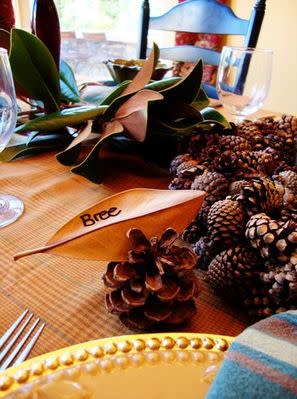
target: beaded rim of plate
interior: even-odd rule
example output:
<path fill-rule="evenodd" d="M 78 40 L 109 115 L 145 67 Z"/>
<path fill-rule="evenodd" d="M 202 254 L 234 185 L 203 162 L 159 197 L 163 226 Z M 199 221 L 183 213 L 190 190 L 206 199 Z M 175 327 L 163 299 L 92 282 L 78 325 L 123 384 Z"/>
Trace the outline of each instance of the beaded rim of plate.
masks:
<path fill-rule="evenodd" d="M 184 350 L 195 351 L 204 350 L 218 352 L 225 352 L 229 347 L 233 337 L 204 334 L 161 334 L 144 334 L 107 338 L 72 346 L 31 359 L 14 368 L 14 367 L 3 372 L 0 376 L 0 398 L 25 384 L 43 376 L 46 376 L 69 367 L 78 365 L 95 360 L 105 360 L 115 355 L 124 355 L 129 353 L 133 354 L 172 350 L 177 351 Z M 100 365 L 104 370 L 105 364 L 104 362 Z"/>

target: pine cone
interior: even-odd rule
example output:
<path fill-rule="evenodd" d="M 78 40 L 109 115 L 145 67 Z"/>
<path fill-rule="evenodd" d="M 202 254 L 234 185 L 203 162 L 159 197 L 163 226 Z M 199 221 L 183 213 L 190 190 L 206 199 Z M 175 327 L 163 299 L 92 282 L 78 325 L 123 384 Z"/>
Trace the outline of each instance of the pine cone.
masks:
<path fill-rule="evenodd" d="M 214 257 L 218 252 L 218 249 L 209 238 L 208 236 L 203 236 L 195 243 L 192 246 L 193 251 L 198 255 L 198 259 L 197 266 L 199 269 L 206 270 L 208 269 L 209 265 Z"/>
<path fill-rule="evenodd" d="M 212 287 L 218 292 L 223 294 L 239 296 L 240 298 L 244 298 L 246 291 L 254 287 L 259 278 L 259 260 L 257 254 L 253 249 L 246 245 L 240 245 L 228 248 L 217 255 L 212 261 L 209 266 L 207 274 L 207 279 Z"/>
<path fill-rule="evenodd" d="M 252 148 L 257 151 L 265 148 L 266 146 L 264 142 L 264 136 L 260 130 L 253 121 L 246 121 L 237 125 L 237 132 L 238 136 L 240 136 L 244 138 L 250 143 Z"/>
<path fill-rule="evenodd" d="M 280 220 L 284 222 L 289 221 L 287 220 L 291 220 L 294 221 L 297 225 L 297 209 L 282 209 L 280 215 Z"/>
<path fill-rule="evenodd" d="M 193 179 L 191 178 L 179 177 L 175 177 L 170 183 L 168 187 L 171 190 L 179 190 L 183 189 L 187 190 L 191 189 L 192 183 L 193 183 Z"/>
<path fill-rule="evenodd" d="M 275 313 L 277 313 L 279 308 L 273 300 L 269 295 L 266 288 L 262 286 L 254 286 L 248 291 L 247 291 L 246 295 L 243 299 L 243 304 L 247 311 L 249 315 L 257 319 L 271 316 Z M 288 310 L 290 309 L 285 309 Z"/>
<path fill-rule="evenodd" d="M 291 170 L 289 170 L 281 172 L 277 175 L 273 176 L 273 179 L 277 181 L 282 184 L 282 185 L 293 193 L 293 195 L 297 196 L 297 172 L 295 172 Z"/>
<path fill-rule="evenodd" d="M 201 175 L 196 177 L 192 184 L 191 189 L 196 190 L 201 190 L 206 192 L 206 196 L 204 201 L 209 205 L 210 205 L 219 200 L 224 198 L 228 191 L 228 187 L 229 183 L 227 179 L 223 175 L 216 172 L 210 172 L 206 171 Z"/>
<path fill-rule="evenodd" d="M 190 243 L 194 243 L 198 241 L 200 237 L 206 234 L 206 227 L 201 221 L 200 222 L 198 217 L 196 217 L 190 224 L 190 225 L 186 227 L 182 234 L 182 239 L 187 242 Z"/>
<path fill-rule="evenodd" d="M 246 237 L 250 242 L 253 247 L 259 250 L 262 257 L 268 259 L 273 262 L 284 264 L 290 262 L 294 263 L 297 256 L 297 225 L 292 219 L 284 222 L 280 220 L 272 220 L 269 216 L 264 213 L 260 213 L 252 216 L 248 222 L 246 228 Z"/>
<path fill-rule="evenodd" d="M 271 270 L 260 274 L 260 278 L 265 285 L 271 298 L 279 305 L 283 306 L 287 304 L 292 304 L 297 301 L 297 265 L 289 263 L 282 267 L 276 267 L 270 266 Z"/>
<path fill-rule="evenodd" d="M 191 269 L 195 267 L 198 258 L 191 249 L 184 247 L 179 247 L 173 244 L 177 237 L 177 233 L 169 227 L 162 235 L 160 239 L 153 237 L 149 241 L 139 229 L 130 229 L 127 234 L 132 246 L 128 254 L 128 260 L 124 262 L 110 262 L 103 277 L 104 284 L 111 289 L 106 298 L 106 307 L 110 313 L 119 313 L 120 320 L 128 327 L 134 329 L 150 329 L 158 325 L 171 325 L 180 324 L 188 320 L 195 313 L 196 307 L 193 298 L 198 295 L 198 284 L 197 279 Z"/>
<path fill-rule="evenodd" d="M 280 163 L 279 156 L 276 152 L 272 151 L 269 149 L 258 151 L 244 151 L 237 154 L 239 166 L 243 169 L 251 169 L 257 171 L 261 174 L 265 176 L 271 176 Z"/>
<path fill-rule="evenodd" d="M 282 155 L 285 161 L 292 165 L 294 164 L 295 159 L 297 132 L 297 117 L 289 115 L 284 115 L 278 120 L 262 120 L 262 129 L 265 133 L 265 142 L 267 146 L 274 148 L 279 151 Z"/>
<path fill-rule="evenodd" d="M 246 215 L 244 208 L 240 202 L 229 199 L 225 199 L 216 202 L 212 205 L 208 214 L 207 222 L 208 234 L 213 245 L 216 245 L 221 248 L 225 248 L 235 243 L 244 239 L 244 232 L 242 228 L 245 224 Z"/>
<path fill-rule="evenodd" d="M 191 185 L 191 189 L 205 191 L 206 195 L 199 213 L 198 217 L 202 224 L 206 225 L 207 221 L 207 216 L 211 205 L 215 202 L 221 199 L 225 198 L 228 191 L 229 182 L 223 175 L 216 172 L 210 172 L 206 171 L 201 175 L 196 177 Z"/>
<path fill-rule="evenodd" d="M 234 175 L 239 176 L 242 171 L 240 167 L 238 158 L 236 154 L 232 151 L 229 151 L 229 150 L 222 153 L 218 156 L 213 159 L 212 165 L 210 169 L 211 171 L 215 171 L 220 173 L 227 177 L 230 177 Z"/>
<path fill-rule="evenodd" d="M 220 142 L 221 150 L 222 152 L 227 151 L 238 152 L 247 151 L 251 151 L 252 149 L 251 145 L 248 140 L 244 137 L 232 135 L 226 135 L 221 138 Z"/>
<path fill-rule="evenodd" d="M 177 156 L 172 160 L 169 171 L 170 171 L 171 174 L 175 175 L 177 171 L 177 169 L 181 164 L 185 162 L 193 160 L 192 159 L 192 157 L 187 153 L 183 154 L 181 154 Z"/>
<path fill-rule="evenodd" d="M 237 196 L 240 194 L 243 187 L 244 186 L 248 184 L 248 181 L 246 180 L 236 180 L 229 185 L 229 189 L 228 193 L 231 197 L 236 196 Z"/>
<path fill-rule="evenodd" d="M 253 179 L 245 185 L 243 185 L 240 196 L 239 195 L 238 200 L 242 202 L 250 216 L 256 213 L 263 212 L 273 215 L 278 214 L 283 202 L 283 198 L 285 190 L 282 185 L 267 178 L 256 178 L 258 179 Z"/>

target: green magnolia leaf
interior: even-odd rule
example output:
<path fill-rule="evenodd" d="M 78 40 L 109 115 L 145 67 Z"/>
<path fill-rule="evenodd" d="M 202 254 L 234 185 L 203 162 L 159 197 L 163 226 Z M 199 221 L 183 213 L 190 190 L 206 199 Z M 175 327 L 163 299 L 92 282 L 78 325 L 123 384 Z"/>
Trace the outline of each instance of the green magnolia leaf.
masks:
<path fill-rule="evenodd" d="M 90 119 L 93 119 L 103 114 L 107 108 L 107 106 L 82 106 L 80 107 L 76 107 L 65 109 L 61 111 L 55 112 L 45 116 L 39 117 L 28 122 L 16 128 L 15 132 L 21 132 L 34 130 L 43 131 L 48 131 L 57 130 L 66 126 L 74 126 Z"/>
<path fill-rule="evenodd" d="M 180 77 L 171 77 L 169 78 L 165 78 L 159 81 L 154 81 L 149 83 L 144 87 L 147 89 L 158 91 L 160 91 L 169 88 L 178 83 L 183 79 Z"/>
<path fill-rule="evenodd" d="M 204 90 L 201 87 L 197 96 L 194 101 L 191 104 L 193 107 L 200 111 L 205 108 L 209 105 L 210 101 Z"/>
<path fill-rule="evenodd" d="M 100 102 L 100 105 L 109 105 L 117 98 L 122 95 L 123 92 L 126 88 L 131 82 L 132 81 L 125 81 L 120 84 L 109 94 Z"/>
<path fill-rule="evenodd" d="M 190 104 L 195 101 L 199 92 L 202 78 L 203 70 L 203 65 L 201 60 L 196 63 L 196 64 L 191 73 L 184 78 L 177 82 L 177 83 L 170 87 L 160 91 L 164 96 L 165 100 L 172 101 L 180 100 L 181 101 Z"/>
<path fill-rule="evenodd" d="M 62 96 L 67 100 L 71 102 L 75 103 L 80 101 L 80 95 L 74 75 L 74 74 L 70 66 L 63 60 L 61 60 L 60 65 L 60 87 Z"/>
<path fill-rule="evenodd" d="M 202 123 L 212 122 L 216 122 L 222 125 L 227 128 L 231 128 L 231 126 L 229 122 L 227 120 L 221 113 L 214 109 L 210 107 L 207 107 L 201 111 L 201 113 L 204 119 L 204 122 Z"/>
<path fill-rule="evenodd" d="M 47 135 L 37 136 L 32 140 L 28 143 L 24 143 L 12 146 L 6 147 L 0 154 L 0 161 L 7 162 L 20 157 L 30 155 L 61 149 L 62 148 L 69 143 L 70 136 L 62 136 L 59 134 L 53 134 Z"/>
<path fill-rule="evenodd" d="M 203 120 L 201 113 L 196 109 L 190 105 L 185 103 L 175 102 L 177 103 L 169 103 L 167 109 L 164 105 L 160 107 L 160 116 L 159 123 L 170 130 L 174 131 L 179 134 L 187 132 Z"/>
<path fill-rule="evenodd" d="M 59 109 L 58 105 L 60 100 L 59 74 L 53 58 L 46 46 L 35 36 L 27 32 L 20 29 L 13 29 L 11 35 L 11 45 L 10 62 L 14 78 L 17 83 L 28 94 L 30 98 L 40 100 L 46 104 L 49 110 L 55 111 Z"/>

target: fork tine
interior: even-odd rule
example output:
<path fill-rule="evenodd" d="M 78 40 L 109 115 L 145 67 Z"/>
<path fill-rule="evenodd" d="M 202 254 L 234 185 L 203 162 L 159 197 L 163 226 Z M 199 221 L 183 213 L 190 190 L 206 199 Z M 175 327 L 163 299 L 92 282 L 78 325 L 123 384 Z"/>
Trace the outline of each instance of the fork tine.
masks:
<path fill-rule="evenodd" d="M 17 328 L 20 323 L 24 318 L 28 312 L 30 310 L 26 309 L 25 310 L 19 317 L 8 329 L 3 335 L 0 339 L 0 348 L 2 347 L 12 334 L 16 328 Z"/>
<path fill-rule="evenodd" d="M 30 313 L 29 316 L 18 330 L 16 333 L 1 352 L 0 357 L 0 363 L 2 360 L 6 355 L 12 347 L 26 327 L 33 316 L 33 313 Z"/>
<path fill-rule="evenodd" d="M 0 370 L 3 370 L 9 367 L 27 340 L 38 323 L 40 319 L 38 318 L 34 323 L 29 330 L 22 339 L 12 352 L 5 361 L 0 367 Z"/>
<path fill-rule="evenodd" d="M 35 334 L 27 345 L 17 358 L 13 364 L 15 366 L 19 364 L 26 359 L 37 340 L 41 334 L 46 324 L 44 321 L 43 323 L 39 328 Z"/>

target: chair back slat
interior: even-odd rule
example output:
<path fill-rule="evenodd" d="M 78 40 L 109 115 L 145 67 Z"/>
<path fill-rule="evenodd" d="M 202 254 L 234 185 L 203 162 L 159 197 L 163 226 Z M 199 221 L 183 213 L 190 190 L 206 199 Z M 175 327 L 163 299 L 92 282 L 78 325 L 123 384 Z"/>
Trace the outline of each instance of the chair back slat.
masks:
<path fill-rule="evenodd" d="M 196 63 L 198 59 L 202 59 L 205 64 L 214 65 L 218 65 L 220 60 L 220 52 L 195 46 L 185 45 L 175 46 L 177 47 L 160 48 L 160 58 L 163 59 L 175 61 L 177 60 L 181 60 L 184 62 Z"/>
<path fill-rule="evenodd" d="M 214 0 L 188 0 L 188 1 L 178 4 L 164 14 L 160 16 L 150 18 L 149 27 L 150 29 L 171 31 L 209 33 L 239 35 L 245 35 L 248 29 L 249 21 L 244 19 L 238 18 L 229 7 Z"/>
<path fill-rule="evenodd" d="M 144 0 L 142 7 L 142 16 L 140 40 L 138 45 L 139 53 L 139 58 L 145 58 L 150 51 L 147 47 L 147 39 L 149 30 L 155 30 L 181 32 L 215 34 L 228 35 L 240 35 L 244 36 L 243 47 L 256 47 L 256 46 L 265 12 L 266 0 L 256 0 L 249 19 L 248 20 L 237 17 L 229 6 L 221 3 L 217 0 L 187 0 L 174 6 L 164 14 L 160 16 L 150 16 L 149 0 Z M 192 45 L 178 45 L 168 48 L 160 48 L 160 58 L 175 61 L 191 62 L 195 63 L 198 59 L 202 59 L 205 64 L 218 65 L 220 60 L 220 52 L 202 48 Z M 242 66 L 242 69 L 238 83 L 239 88 L 243 85 L 248 71 L 249 61 L 246 59 Z M 217 99 L 216 89 L 207 84 L 205 88 L 208 95 Z"/>

